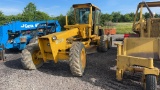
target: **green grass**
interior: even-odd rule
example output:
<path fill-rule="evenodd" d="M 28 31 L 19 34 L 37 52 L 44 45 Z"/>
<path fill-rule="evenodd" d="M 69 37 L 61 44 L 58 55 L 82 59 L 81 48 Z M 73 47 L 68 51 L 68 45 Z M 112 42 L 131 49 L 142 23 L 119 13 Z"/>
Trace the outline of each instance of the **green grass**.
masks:
<path fill-rule="evenodd" d="M 116 27 L 116 33 L 118 34 L 131 33 L 132 33 L 132 24 L 134 23 L 116 23 L 115 29 Z"/>

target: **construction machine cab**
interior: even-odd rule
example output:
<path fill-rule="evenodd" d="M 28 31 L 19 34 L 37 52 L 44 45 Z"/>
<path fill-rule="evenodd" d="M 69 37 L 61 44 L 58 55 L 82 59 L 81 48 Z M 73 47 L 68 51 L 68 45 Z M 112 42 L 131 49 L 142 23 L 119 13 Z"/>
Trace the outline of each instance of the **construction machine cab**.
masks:
<path fill-rule="evenodd" d="M 91 19 L 91 23 L 94 24 L 98 23 L 99 25 L 100 13 L 100 9 L 93 5 L 94 4 L 88 3 L 86 4 L 75 4 L 73 5 L 75 16 L 75 20 L 76 24 L 89 24 L 90 19 Z"/>
<path fill-rule="evenodd" d="M 98 32 L 100 21 L 100 12 L 101 12 L 99 8 L 90 3 L 85 3 L 87 4 L 75 4 L 73 5 L 74 11 L 75 26 L 76 25 L 89 25 L 87 26 L 91 27 L 91 35 L 96 34 L 98 34 Z M 66 27 L 68 24 L 68 20 L 66 20 Z"/>
<path fill-rule="evenodd" d="M 159 24 L 157 23 L 160 23 L 160 18 L 155 17 L 155 11 L 153 14 L 152 9 L 156 9 L 158 8 L 159 10 L 160 5 L 160 1 L 156 2 L 140 2 L 138 6 L 137 7 L 137 8 L 134 20 L 132 29 L 133 31 L 134 32 L 140 35 L 140 37 L 159 37 L 160 30 L 158 30 Z M 146 15 L 147 13 L 150 15 L 147 15 L 146 19 L 143 14 L 145 13 L 143 12 L 147 12 Z M 151 29 L 152 27 L 152 31 Z"/>
<path fill-rule="evenodd" d="M 89 8 L 78 8 L 76 9 L 75 10 L 75 18 L 76 22 L 75 20 L 76 24 L 89 24 L 89 15 L 90 11 Z"/>

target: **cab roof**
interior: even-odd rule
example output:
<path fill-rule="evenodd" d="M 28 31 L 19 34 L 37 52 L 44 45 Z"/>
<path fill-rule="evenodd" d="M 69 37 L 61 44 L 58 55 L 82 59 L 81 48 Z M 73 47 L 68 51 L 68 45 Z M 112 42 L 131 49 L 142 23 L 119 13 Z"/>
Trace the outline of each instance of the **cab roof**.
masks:
<path fill-rule="evenodd" d="M 156 1 L 154 2 L 146 2 L 146 3 L 148 6 L 149 7 L 160 7 L 160 1 Z M 145 2 L 140 2 L 138 6 L 140 8 L 142 4 L 144 8 L 145 6 L 146 8 L 145 4 Z"/>
<path fill-rule="evenodd" d="M 90 3 L 87 3 L 83 4 L 73 4 L 73 8 L 77 8 L 90 7 L 91 6 L 99 10 L 100 10 L 98 7 Z"/>

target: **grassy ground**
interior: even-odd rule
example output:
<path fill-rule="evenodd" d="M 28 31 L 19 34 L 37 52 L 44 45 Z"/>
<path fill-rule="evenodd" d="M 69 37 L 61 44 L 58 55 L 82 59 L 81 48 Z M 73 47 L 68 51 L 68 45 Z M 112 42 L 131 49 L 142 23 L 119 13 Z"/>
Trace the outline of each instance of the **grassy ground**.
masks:
<path fill-rule="evenodd" d="M 132 33 L 132 23 L 116 23 L 115 29 L 116 27 L 116 33 L 118 34 L 131 33 Z"/>

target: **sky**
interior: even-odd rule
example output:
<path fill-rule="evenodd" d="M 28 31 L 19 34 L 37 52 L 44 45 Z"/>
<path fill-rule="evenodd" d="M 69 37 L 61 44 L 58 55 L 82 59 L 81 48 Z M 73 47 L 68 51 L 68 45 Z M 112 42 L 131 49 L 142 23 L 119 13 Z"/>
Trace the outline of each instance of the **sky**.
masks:
<path fill-rule="evenodd" d="M 120 11 L 123 15 L 124 14 L 132 12 L 135 12 L 136 10 L 136 8 L 139 2 L 144 1 L 142 0 L 0 0 L 0 11 L 1 11 L 6 15 L 15 15 L 19 13 L 22 13 L 24 8 L 30 2 L 34 3 L 36 5 L 37 9 L 38 10 L 42 11 L 52 16 L 57 16 L 61 14 L 66 15 L 67 12 L 73 4 L 74 4 L 91 3 L 100 8 L 102 13 L 107 13 L 111 14 L 114 10 L 114 12 Z M 157 1 L 155 0 L 145 0 L 146 2 L 149 1 Z"/>

